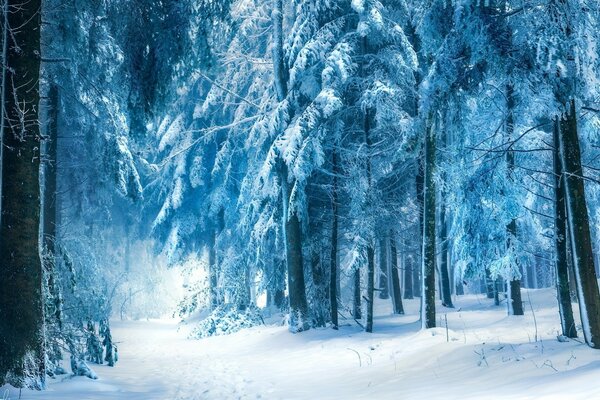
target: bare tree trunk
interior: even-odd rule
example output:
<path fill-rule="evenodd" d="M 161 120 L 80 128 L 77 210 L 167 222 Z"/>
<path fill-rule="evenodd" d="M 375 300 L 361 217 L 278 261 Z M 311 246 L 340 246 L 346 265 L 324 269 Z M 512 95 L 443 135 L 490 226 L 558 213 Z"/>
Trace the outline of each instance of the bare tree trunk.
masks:
<path fill-rule="evenodd" d="M 412 254 L 404 254 L 404 261 L 405 261 L 403 265 L 404 269 L 404 299 L 414 299 L 413 288 L 413 278 L 414 264 L 415 266 L 414 260 Z"/>
<path fill-rule="evenodd" d="M 210 234 L 210 240 L 208 248 L 208 257 L 209 291 L 209 301 L 211 310 L 215 310 L 219 306 L 218 289 L 218 277 L 216 261 L 216 232 L 213 230 Z"/>
<path fill-rule="evenodd" d="M 432 118 L 429 119 L 425 141 L 425 170 L 424 193 L 423 222 L 424 220 L 423 233 L 422 286 L 421 315 L 422 329 L 432 328 L 436 326 L 435 309 L 435 281 L 436 259 L 436 190 L 434 176 L 436 159 L 435 158 L 435 136 Z"/>
<path fill-rule="evenodd" d="M 567 218 L 573 255 L 575 273 L 581 318 L 585 340 L 590 347 L 600 348 L 600 296 L 592 251 L 592 245 L 582 169 L 580 147 L 577 129 L 575 102 L 571 100 L 570 109 L 561 120 L 561 131 L 559 135 L 561 165 L 565 175 L 565 195 L 567 207 Z"/>
<path fill-rule="evenodd" d="M 40 187 L 39 183 L 40 161 L 40 148 L 39 103 L 41 0 L 16 1 L 9 0 L 5 3 L 3 28 L 5 32 L 5 57 L 2 115 L 2 219 L 0 225 L 0 275 L 3 279 L 0 294 L 0 376 L 0 386 L 7 382 L 17 387 L 43 388 L 45 384 L 44 314 L 42 292 L 43 271 L 40 256 Z"/>
<path fill-rule="evenodd" d="M 332 190 L 332 222 L 331 243 L 330 266 L 330 288 L 329 286 L 331 318 L 333 329 L 338 329 L 338 292 L 337 290 L 339 279 L 337 272 L 338 270 L 337 256 L 338 246 L 338 194 L 337 180 L 338 166 L 336 149 L 334 150 L 332 156 L 332 171 L 333 175 Z"/>
<path fill-rule="evenodd" d="M 373 329 L 373 320 L 374 298 L 374 272 L 375 274 L 374 255 L 375 251 L 373 246 L 367 246 L 367 251 L 367 309 L 366 332 L 372 333 Z"/>
<path fill-rule="evenodd" d="M 311 257 L 311 267 L 314 289 L 314 295 L 316 300 L 313 305 L 313 313 L 317 327 L 326 327 L 326 315 L 330 308 L 328 292 L 328 285 L 325 278 L 325 272 L 318 249 L 313 249 Z"/>
<path fill-rule="evenodd" d="M 560 315 L 561 319 L 562 334 L 570 338 L 576 338 L 577 334 L 570 297 L 569 286 L 567 254 L 566 213 L 564 191 L 564 177 L 560 163 L 559 144 L 559 122 L 557 118 L 554 127 L 554 157 L 553 161 L 555 182 L 555 240 L 557 281 L 556 281 Z"/>
<path fill-rule="evenodd" d="M 385 237 L 380 240 L 379 274 L 379 299 L 387 299 L 390 297 L 389 295 L 388 268 L 388 253 L 387 255 L 388 248 L 387 244 L 389 238 Z"/>
<path fill-rule="evenodd" d="M 402 297 L 398 267 L 398 258 L 396 240 L 395 234 L 392 229 L 390 232 L 390 247 L 391 269 L 392 295 L 394 314 L 404 314 L 404 310 L 402 301 Z"/>
<path fill-rule="evenodd" d="M 513 315 L 523 315 L 524 313 L 521 295 L 521 285 L 520 276 L 512 276 L 510 282 L 510 309 Z M 508 141 L 512 140 L 514 131 L 514 89 L 512 84 L 507 84 L 507 110 L 508 112 L 506 125 Z M 507 249 L 514 248 L 517 236 L 517 221 L 513 218 L 507 227 Z M 513 149 L 509 149 L 506 154 L 507 160 L 507 167 L 510 181 L 514 183 L 514 168 L 515 162 Z"/>
<path fill-rule="evenodd" d="M 286 248 L 287 271 L 290 314 L 290 331 L 295 332 L 300 332 L 310 329 L 308 310 L 308 304 L 306 296 L 306 289 L 303 264 L 302 247 L 301 226 L 298 216 L 295 212 L 290 215 L 288 211 L 290 197 L 285 183 L 281 183 L 284 188 L 284 228 Z M 287 176 L 286 172 L 283 176 Z M 285 166 L 282 167 L 287 170 Z"/>
<path fill-rule="evenodd" d="M 374 289 L 375 267 L 374 254 L 375 256 L 374 237 L 369 237 L 367 247 L 367 311 L 366 332 L 372 332 L 373 328 Z M 371 114 L 369 109 L 366 109 L 364 117 L 364 126 L 365 142 L 368 154 L 367 159 L 367 171 L 368 187 L 370 191 L 372 188 L 371 157 L 370 155 L 372 143 L 371 142 Z M 363 54 L 366 54 L 366 36 L 364 42 Z"/>
<path fill-rule="evenodd" d="M 419 262 L 422 264 L 423 260 L 423 245 L 422 241 L 424 236 L 424 208 L 425 160 L 424 153 L 421 153 L 419 156 L 416 180 L 416 194 L 418 207 L 419 219 L 418 249 L 417 253 Z M 422 290 L 422 268 L 413 268 L 413 296 L 422 297 L 421 288 Z"/>
<path fill-rule="evenodd" d="M 356 269 L 354 272 L 353 293 L 353 317 L 358 320 L 362 318 L 361 299 L 361 283 L 360 270 Z"/>
<path fill-rule="evenodd" d="M 440 271 L 440 279 L 442 295 L 442 305 L 449 308 L 454 308 L 452 301 L 451 290 L 451 285 L 448 264 L 448 246 L 447 227 L 445 203 L 445 197 L 442 195 L 439 215 L 440 221 L 440 239 L 441 251 L 440 258 L 441 256 Z"/>

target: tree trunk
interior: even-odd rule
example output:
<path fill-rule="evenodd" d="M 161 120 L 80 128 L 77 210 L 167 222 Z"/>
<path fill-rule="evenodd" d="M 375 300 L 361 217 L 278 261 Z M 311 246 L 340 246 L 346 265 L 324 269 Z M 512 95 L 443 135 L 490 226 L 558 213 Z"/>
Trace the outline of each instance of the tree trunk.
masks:
<path fill-rule="evenodd" d="M 374 291 L 375 266 L 375 262 L 374 258 L 375 254 L 374 241 L 374 237 L 368 237 L 367 252 L 367 311 L 366 332 L 372 332 L 373 326 Z M 369 190 L 372 189 L 371 154 L 371 114 L 368 108 L 365 110 L 364 121 L 365 144 L 367 149 L 367 177 Z M 363 54 L 366 54 L 367 42 L 366 36 L 363 40 Z"/>
<path fill-rule="evenodd" d="M 568 268 L 567 255 L 566 213 L 564 191 L 564 177 L 560 163 L 559 142 L 559 122 L 557 118 L 554 127 L 554 156 L 553 160 L 555 183 L 555 237 L 557 282 L 556 280 L 560 316 L 561 318 L 562 334 L 570 338 L 577 338 L 577 333 L 573 314 L 569 288 Z"/>
<path fill-rule="evenodd" d="M 356 269 L 354 272 L 353 293 L 353 317 L 357 320 L 362 319 L 361 298 L 361 283 L 360 270 Z"/>
<path fill-rule="evenodd" d="M 393 229 L 390 232 L 390 246 L 391 268 L 392 297 L 393 303 L 393 309 L 395 314 L 404 314 L 404 310 L 402 300 L 402 296 L 400 284 L 398 265 L 398 256 L 397 251 L 396 238 Z"/>
<path fill-rule="evenodd" d="M 419 233 L 417 237 L 419 238 L 418 253 L 418 259 L 422 265 L 423 261 L 423 248 L 424 226 L 424 200 L 425 168 L 425 160 L 424 153 L 420 153 L 418 163 L 418 167 L 416 179 L 416 193 L 419 216 Z M 422 288 L 422 268 L 413 268 L 413 295 L 418 297 L 422 296 L 421 290 Z"/>
<path fill-rule="evenodd" d="M 380 240 L 379 276 L 379 299 L 387 299 L 391 296 L 389 294 L 388 269 L 388 256 L 387 258 L 388 245 L 387 247 L 388 238 L 384 238 Z"/>
<path fill-rule="evenodd" d="M 44 316 L 42 292 L 43 273 L 39 250 L 40 216 L 40 188 L 39 184 L 40 152 L 39 101 L 41 0 L 22 1 L 8 0 L 5 4 L 3 25 L 6 53 L 2 91 L 4 103 L 2 109 L 2 218 L 0 224 L 0 275 L 3 279 L 0 294 L 0 373 L 0 386 L 7 382 L 17 387 L 43 388 L 45 384 Z"/>
<path fill-rule="evenodd" d="M 404 258 L 404 264 L 403 262 L 404 272 L 404 299 L 414 299 L 413 288 L 413 282 L 414 260 L 412 254 L 406 254 Z"/>
<path fill-rule="evenodd" d="M 441 251 L 440 258 L 441 256 L 440 269 L 440 278 L 442 297 L 442 305 L 449 308 L 453 308 L 451 286 L 448 263 L 448 246 L 447 227 L 445 203 L 445 199 L 442 195 L 439 215 L 440 221 L 440 237 Z"/>
<path fill-rule="evenodd" d="M 213 230 L 210 234 L 210 242 L 208 248 L 208 257 L 209 291 L 209 295 L 210 309 L 215 310 L 219 306 L 218 285 L 218 277 L 216 261 L 216 232 Z"/>
<path fill-rule="evenodd" d="M 500 304 L 500 293 L 504 293 L 505 292 L 504 285 L 504 281 L 501 277 L 497 277 L 494 281 L 494 304 L 497 306 L 501 305 Z"/>
<path fill-rule="evenodd" d="M 293 213 L 289 216 L 288 209 L 290 197 L 287 190 L 284 190 L 284 196 L 285 200 L 284 209 L 284 231 L 285 235 L 286 251 L 288 287 L 290 314 L 289 327 L 290 331 L 296 333 L 310 329 L 308 310 L 308 305 L 306 295 L 306 288 L 304 274 L 302 250 L 301 225 L 297 213 Z"/>
<path fill-rule="evenodd" d="M 488 268 L 486 268 L 485 271 L 485 279 L 484 279 L 486 287 L 486 294 L 488 299 L 495 299 L 495 295 L 496 291 L 495 286 L 495 281 L 496 280 L 492 279 L 491 274 Z"/>
<path fill-rule="evenodd" d="M 316 249 L 313 249 L 311 257 L 311 267 L 315 299 L 313 306 L 313 312 L 317 328 L 318 327 L 325 327 L 327 318 L 326 315 L 330 308 L 328 294 L 328 285 L 325 278 L 325 271 L 322 264 L 320 255 Z"/>
<path fill-rule="evenodd" d="M 595 271 L 590 230 L 583 177 L 575 107 L 575 102 L 571 101 L 570 108 L 561 121 L 561 131 L 559 135 L 561 167 L 565 174 L 565 196 L 567 207 L 567 218 L 573 255 L 575 273 L 581 318 L 585 340 L 590 347 L 600 348 L 600 295 Z"/>
<path fill-rule="evenodd" d="M 338 246 L 338 197 L 337 178 L 338 168 L 336 151 L 334 149 L 332 156 L 332 171 L 333 175 L 332 190 L 332 220 L 331 243 L 330 266 L 330 284 L 329 286 L 331 318 L 333 329 L 338 329 L 338 292 L 337 290 L 339 279 L 337 272 L 338 270 L 337 256 Z"/>
<path fill-rule="evenodd" d="M 373 320 L 374 298 L 374 277 L 375 273 L 374 256 L 375 252 L 373 246 L 367 246 L 367 251 L 367 311 L 366 332 L 371 333 L 373 330 Z"/>
<path fill-rule="evenodd" d="M 435 139 L 434 128 L 432 119 L 431 117 L 427 129 L 425 141 L 425 170 L 424 193 L 423 222 L 424 221 L 423 231 L 422 284 L 421 315 L 422 329 L 432 328 L 436 326 L 435 311 L 435 281 L 436 259 L 436 190 L 434 177 L 435 167 Z"/>
<path fill-rule="evenodd" d="M 524 315 L 521 294 L 521 290 L 520 273 L 516 276 L 511 276 L 510 285 L 510 304 L 509 304 L 512 315 Z M 508 141 L 512 140 L 514 131 L 514 89 L 512 84 L 507 84 L 507 113 L 508 111 L 506 126 Z M 513 218 L 507 227 L 507 249 L 514 249 L 517 236 L 517 221 Z M 506 155 L 507 159 L 508 179 L 512 182 L 514 182 L 514 168 L 515 164 L 514 151 L 509 149 Z"/>

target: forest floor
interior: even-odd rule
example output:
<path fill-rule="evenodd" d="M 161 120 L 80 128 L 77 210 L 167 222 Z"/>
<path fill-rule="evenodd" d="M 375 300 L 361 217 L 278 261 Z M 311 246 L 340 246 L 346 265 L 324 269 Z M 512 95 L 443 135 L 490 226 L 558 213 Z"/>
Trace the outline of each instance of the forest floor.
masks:
<path fill-rule="evenodd" d="M 456 298 L 456 309 L 438 308 L 439 328 L 421 332 L 418 320 L 419 299 L 405 301 L 406 316 L 392 316 L 389 301 L 379 300 L 373 334 L 364 333 L 354 322 L 345 322 L 338 332 L 328 329 L 316 329 L 293 336 L 282 326 L 261 326 L 231 335 L 198 340 L 188 340 L 175 321 L 158 321 L 114 322 L 113 336 L 119 343 L 120 360 L 115 367 L 93 366 L 100 378 L 95 381 L 80 376 L 51 380 L 45 392 L 22 392 L 22 399 L 66 400 L 107 399 L 139 400 L 252 399 L 580 399 L 599 399 L 600 392 L 600 351 L 591 349 L 577 340 L 558 342 L 556 338 L 560 328 L 554 289 L 523 291 L 526 313 L 524 317 L 506 316 L 506 307 L 495 307 L 484 297 L 472 295 Z M 0 399 L 18 399 L 18 391 L 0 393 Z"/>

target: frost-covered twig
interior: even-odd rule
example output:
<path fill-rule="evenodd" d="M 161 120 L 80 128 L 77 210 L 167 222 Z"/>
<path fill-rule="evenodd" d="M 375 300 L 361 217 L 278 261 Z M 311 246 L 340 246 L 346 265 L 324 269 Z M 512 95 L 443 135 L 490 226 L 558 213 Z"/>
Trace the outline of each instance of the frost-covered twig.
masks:
<path fill-rule="evenodd" d="M 346 348 L 349 350 L 354 352 L 358 356 L 359 362 L 359 367 L 362 367 L 362 360 L 360 355 L 359 352 L 351 348 Z"/>

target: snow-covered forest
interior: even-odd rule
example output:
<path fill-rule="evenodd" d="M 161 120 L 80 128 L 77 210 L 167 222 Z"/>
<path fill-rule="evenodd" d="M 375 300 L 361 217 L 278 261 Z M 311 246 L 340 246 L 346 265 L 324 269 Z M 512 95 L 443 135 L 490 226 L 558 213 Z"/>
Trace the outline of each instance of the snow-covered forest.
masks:
<path fill-rule="evenodd" d="M 0 0 L 2 47 L 0 161 L 0 399 L 352 399 L 356 398 L 411 399 L 600 399 L 600 288 L 600 2 L 587 0 Z"/>

